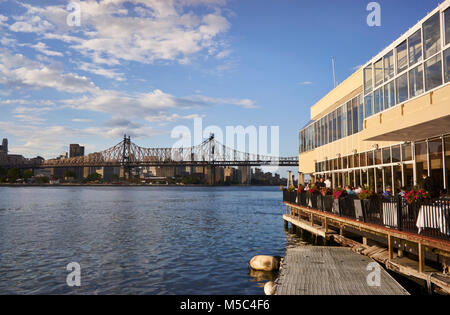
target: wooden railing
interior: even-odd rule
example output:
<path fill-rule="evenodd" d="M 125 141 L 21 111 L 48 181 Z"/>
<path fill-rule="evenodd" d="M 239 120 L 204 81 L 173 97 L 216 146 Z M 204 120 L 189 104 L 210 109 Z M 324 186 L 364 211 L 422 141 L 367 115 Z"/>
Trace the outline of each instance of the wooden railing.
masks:
<path fill-rule="evenodd" d="M 354 196 L 347 196 L 336 199 L 331 195 L 323 195 L 319 193 L 313 194 L 309 194 L 305 191 L 298 192 L 294 191 L 283 190 L 283 201 L 316 210 L 332 213 L 339 216 L 354 219 L 366 223 L 370 223 L 420 235 L 446 240 L 450 240 L 450 199 L 442 199 L 421 201 L 409 203 L 402 196 L 386 197 L 378 195 L 370 199 L 360 200 Z"/>

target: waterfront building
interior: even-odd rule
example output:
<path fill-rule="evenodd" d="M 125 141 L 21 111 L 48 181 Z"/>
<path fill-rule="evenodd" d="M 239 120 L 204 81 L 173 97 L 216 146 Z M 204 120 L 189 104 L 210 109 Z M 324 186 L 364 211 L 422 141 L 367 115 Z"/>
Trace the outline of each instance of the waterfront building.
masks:
<path fill-rule="evenodd" d="M 84 146 L 80 146 L 79 144 L 70 144 L 69 157 L 71 158 L 75 157 L 84 156 L 85 152 L 85 150 Z"/>
<path fill-rule="evenodd" d="M 450 0 L 446 0 L 405 33 L 369 61 L 314 105 L 310 108 L 311 120 L 299 133 L 299 175 L 302 180 L 311 176 L 313 181 L 318 177 L 330 177 L 334 186 L 348 184 L 352 186 L 368 184 L 379 192 L 390 185 L 396 191 L 403 186 L 421 185 L 423 170 L 427 173 L 441 189 L 447 189 L 450 179 Z"/>

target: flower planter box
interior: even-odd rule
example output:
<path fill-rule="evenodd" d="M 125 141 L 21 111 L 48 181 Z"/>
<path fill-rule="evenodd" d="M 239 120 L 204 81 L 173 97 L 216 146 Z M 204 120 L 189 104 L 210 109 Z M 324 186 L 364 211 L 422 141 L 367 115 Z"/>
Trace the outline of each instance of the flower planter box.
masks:
<path fill-rule="evenodd" d="M 364 209 L 363 203 L 362 200 L 356 199 L 353 200 L 354 204 L 355 216 L 358 221 L 360 221 L 365 222 Z"/>
<path fill-rule="evenodd" d="M 312 208 L 314 209 L 318 209 L 318 200 L 320 195 L 315 193 L 314 193 L 310 195 L 311 205 Z"/>
<path fill-rule="evenodd" d="M 323 211 L 330 212 L 331 214 L 333 207 L 333 197 L 330 195 L 325 195 L 327 196 L 323 196 L 322 201 L 323 199 Z"/>
<path fill-rule="evenodd" d="M 299 200 L 299 205 L 303 206 L 307 206 L 307 195 L 305 191 L 301 191 L 298 196 Z"/>
<path fill-rule="evenodd" d="M 340 206 L 340 214 L 343 216 L 351 218 L 355 218 L 355 210 L 353 200 L 354 198 L 347 196 L 348 197 L 341 198 L 339 208 Z"/>
<path fill-rule="evenodd" d="M 340 203 L 339 199 L 333 199 L 332 212 L 333 214 L 340 215 Z"/>

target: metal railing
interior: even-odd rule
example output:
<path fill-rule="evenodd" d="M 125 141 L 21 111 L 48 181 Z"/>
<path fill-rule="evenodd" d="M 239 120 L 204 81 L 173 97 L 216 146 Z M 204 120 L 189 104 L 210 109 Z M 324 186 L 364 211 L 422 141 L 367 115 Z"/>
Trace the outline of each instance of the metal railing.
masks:
<path fill-rule="evenodd" d="M 283 201 L 320 211 L 332 213 L 339 216 L 354 219 L 362 222 L 375 224 L 404 231 L 446 240 L 450 240 L 450 199 L 445 198 L 434 200 L 426 200 L 408 203 L 406 199 L 400 196 L 388 197 L 378 195 L 370 199 L 360 200 L 355 196 L 347 196 L 336 199 L 331 195 L 323 195 L 319 193 L 313 194 L 309 194 L 304 191 L 300 192 L 283 190 Z"/>

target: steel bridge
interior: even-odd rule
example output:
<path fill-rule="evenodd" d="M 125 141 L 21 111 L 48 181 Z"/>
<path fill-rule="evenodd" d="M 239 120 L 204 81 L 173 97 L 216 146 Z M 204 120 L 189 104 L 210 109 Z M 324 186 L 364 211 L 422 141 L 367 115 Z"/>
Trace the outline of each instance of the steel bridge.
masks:
<path fill-rule="evenodd" d="M 298 157 L 280 157 L 247 153 L 230 148 L 217 141 L 212 135 L 200 144 L 192 147 L 168 148 L 147 148 L 141 147 L 132 142 L 130 138 L 125 135 L 123 140 L 116 145 L 103 151 L 90 154 L 86 156 L 59 159 L 39 160 L 6 161 L 6 163 L 0 163 L 0 166 L 6 167 L 29 168 L 55 168 L 78 167 L 124 167 L 128 169 L 139 167 L 150 167 L 154 166 L 165 167 L 188 166 L 265 166 L 298 167 Z"/>

